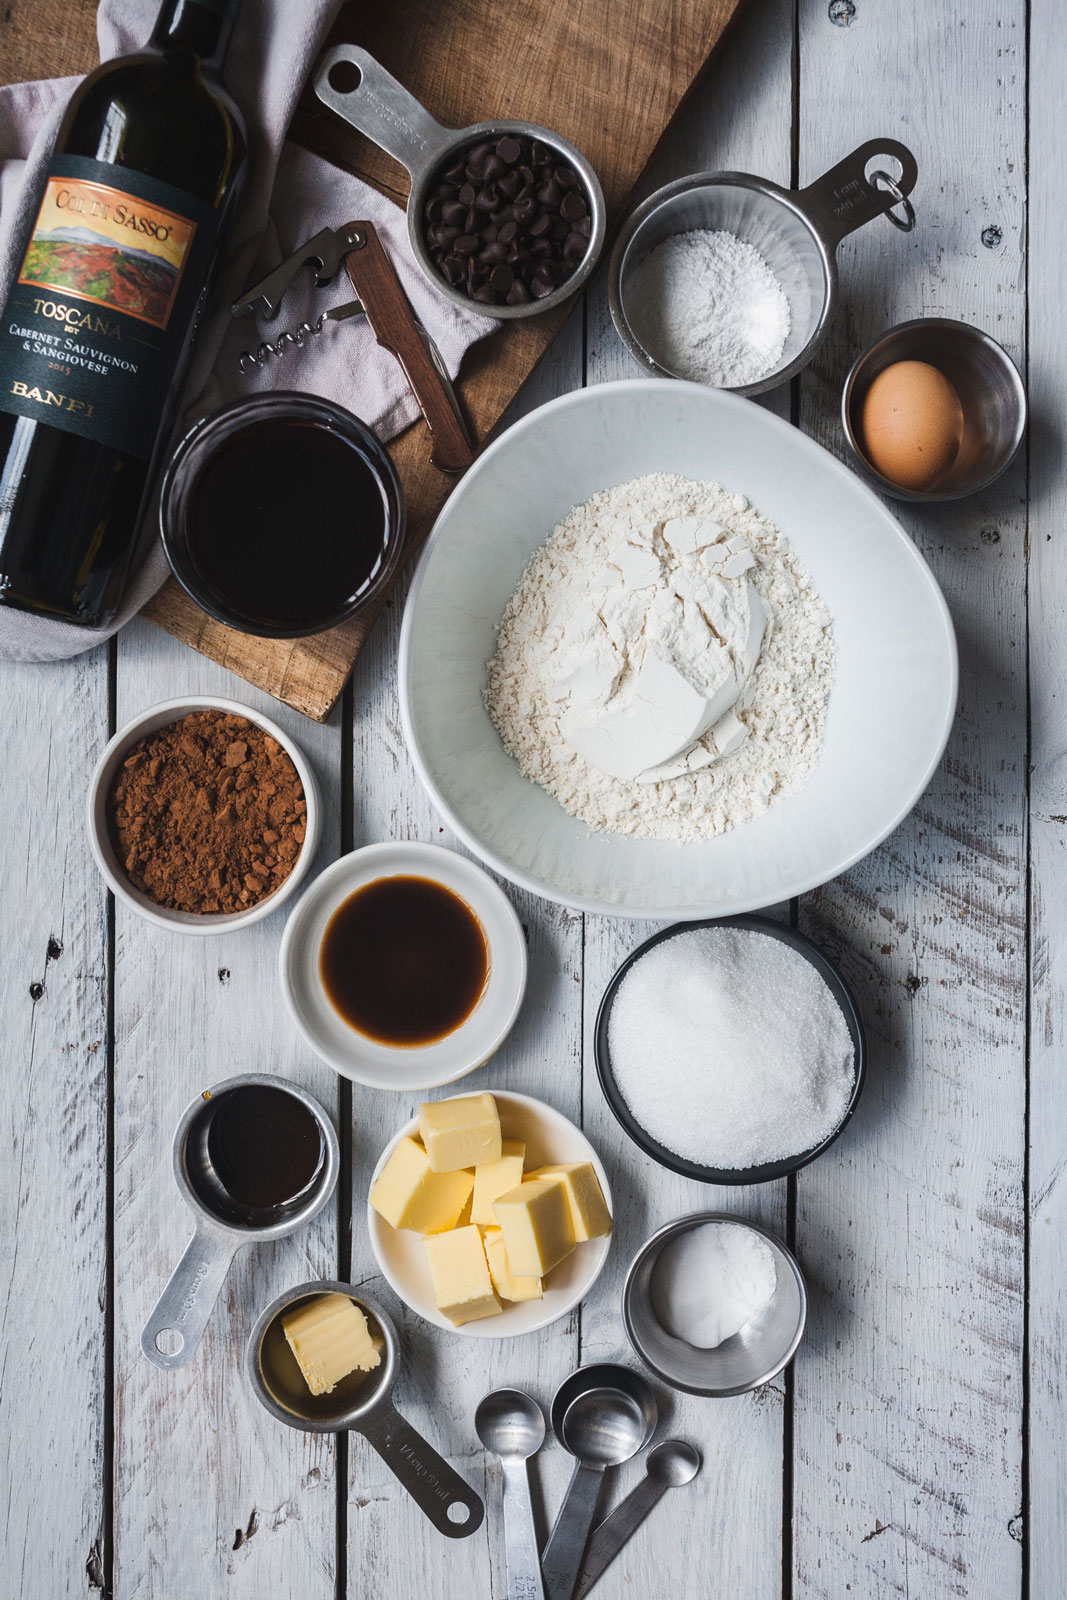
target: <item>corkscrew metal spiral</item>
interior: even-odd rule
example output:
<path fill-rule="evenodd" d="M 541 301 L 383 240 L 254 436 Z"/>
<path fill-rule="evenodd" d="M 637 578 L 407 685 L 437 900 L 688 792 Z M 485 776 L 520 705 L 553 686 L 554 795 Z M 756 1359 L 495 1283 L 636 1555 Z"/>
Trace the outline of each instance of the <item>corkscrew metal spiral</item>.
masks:
<path fill-rule="evenodd" d="M 310 338 L 320 336 L 326 323 L 330 321 L 338 321 L 363 313 L 364 308 L 358 300 L 342 306 L 328 309 L 320 314 L 313 324 L 304 320 L 296 328 L 284 330 L 275 341 L 266 340 L 260 343 L 254 353 L 248 350 L 242 351 L 238 359 L 239 369 L 243 375 L 254 369 L 264 367 L 271 359 L 281 359 L 290 348 L 302 349 Z"/>

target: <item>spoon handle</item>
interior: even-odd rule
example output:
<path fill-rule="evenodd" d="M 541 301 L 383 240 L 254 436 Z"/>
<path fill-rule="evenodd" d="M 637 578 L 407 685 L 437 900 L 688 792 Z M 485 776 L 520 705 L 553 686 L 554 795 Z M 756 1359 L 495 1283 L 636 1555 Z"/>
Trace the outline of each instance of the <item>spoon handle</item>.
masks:
<path fill-rule="evenodd" d="M 508 1600 L 545 1600 L 533 1513 L 527 1462 L 502 1460 L 503 1480 L 503 1511 Z"/>
<path fill-rule="evenodd" d="M 603 1468 L 578 1462 L 575 1469 L 562 1506 L 542 1558 L 542 1569 L 547 1600 L 570 1600 L 595 1514 L 603 1477 Z"/>
<path fill-rule="evenodd" d="M 594 1531 L 588 1541 L 573 1594 L 573 1600 L 580 1600 L 593 1587 L 665 1493 L 669 1486 L 666 1481 L 657 1481 L 646 1475 L 618 1506 Z"/>

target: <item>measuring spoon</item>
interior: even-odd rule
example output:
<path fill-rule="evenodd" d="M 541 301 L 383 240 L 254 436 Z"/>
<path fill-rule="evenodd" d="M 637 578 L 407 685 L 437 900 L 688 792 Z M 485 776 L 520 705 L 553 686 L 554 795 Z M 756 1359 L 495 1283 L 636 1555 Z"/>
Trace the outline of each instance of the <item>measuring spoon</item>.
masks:
<path fill-rule="evenodd" d="M 332 1280 L 307 1283 L 278 1297 L 260 1315 L 250 1335 L 245 1358 L 245 1371 L 260 1403 L 279 1421 L 307 1432 L 360 1432 L 439 1532 L 455 1539 L 475 1533 L 485 1516 L 482 1499 L 394 1408 L 390 1395 L 400 1367 L 400 1347 L 395 1327 L 382 1307 L 357 1287 Z M 344 1294 L 364 1311 L 371 1336 L 381 1356 L 380 1365 L 366 1373 L 357 1371 L 344 1376 L 329 1394 L 312 1395 L 285 1338 L 280 1314 L 303 1301 L 332 1293 Z"/>
<path fill-rule="evenodd" d="M 701 1467 L 701 1456 L 693 1446 L 681 1440 L 669 1439 L 656 1446 L 645 1459 L 646 1475 L 609 1516 L 594 1530 L 586 1546 L 572 1600 L 579 1600 L 588 1593 L 669 1488 L 683 1486 L 694 1479 Z"/>
<path fill-rule="evenodd" d="M 558 1388 L 551 1410 L 552 1425 L 564 1448 L 576 1457 L 577 1464 L 559 1514 L 542 1557 L 542 1569 L 547 1600 L 570 1600 L 591 1528 L 605 1471 L 631 1458 L 650 1441 L 658 1419 L 658 1407 L 652 1389 L 639 1374 L 618 1365 L 606 1363 L 580 1368 Z"/>
<path fill-rule="evenodd" d="M 533 1514 L 527 1462 L 542 1446 L 546 1430 L 544 1414 L 532 1397 L 517 1389 L 501 1389 L 488 1394 L 480 1403 L 475 1414 L 475 1430 L 482 1445 L 500 1459 L 503 1472 L 503 1508 L 508 1600 L 542 1600 L 544 1595 Z"/>

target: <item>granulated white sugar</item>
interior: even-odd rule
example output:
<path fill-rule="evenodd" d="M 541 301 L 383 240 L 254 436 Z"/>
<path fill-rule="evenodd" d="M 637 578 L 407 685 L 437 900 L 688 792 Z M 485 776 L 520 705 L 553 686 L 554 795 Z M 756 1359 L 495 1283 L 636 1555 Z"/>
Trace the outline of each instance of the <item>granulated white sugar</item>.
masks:
<path fill-rule="evenodd" d="M 631 1115 L 652 1138 L 686 1160 L 721 1169 L 736 1169 L 785 1159 L 812 1149 L 834 1131 L 844 1117 L 854 1082 L 854 1047 L 844 1014 L 831 991 L 814 967 L 788 944 L 755 930 L 712 927 L 686 932 L 660 942 L 630 968 L 615 994 L 609 1019 L 608 1042 L 613 1075 Z"/>

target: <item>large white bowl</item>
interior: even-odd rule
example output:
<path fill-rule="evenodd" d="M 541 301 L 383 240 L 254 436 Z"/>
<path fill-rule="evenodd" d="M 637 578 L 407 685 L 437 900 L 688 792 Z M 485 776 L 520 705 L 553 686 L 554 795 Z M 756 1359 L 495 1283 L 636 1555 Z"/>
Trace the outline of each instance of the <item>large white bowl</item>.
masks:
<path fill-rule="evenodd" d="M 588 1294 L 603 1269 L 611 1246 L 611 1233 L 582 1243 L 549 1274 L 542 1299 L 504 1304 L 502 1314 L 456 1326 L 437 1309 L 422 1236 L 410 1230 L 393 1228 L 367 1203 L 367 1220 L 371 1247 L 381 1271 L 399 1298 L 426 1320 L 451 1332 L 475 1339 L 508 1338 L 540 1329 L 564 1316 Z M 493 1090 L 499 1111 L 503 1137 L 526 1142 L 526 1171 L 551 1162 L 592 1162 L 611 1215 L 614 1209 L 608 1178 L 600 1158 L 581 1130 L 553 1107 L 522 1093 Z M 382 1152 L 371 1179 L 372 1187 L 401 1139 L 418 1133 L 417 1117 L 400 1129 Z"/>
<path fill-rule="evenodd" d="M 822 448 L 765 409 L 723 392 L 679 381 L 635 379 L 582 390 L 552 401 L 521 420 L 489 447 L 450 496 L 421 559 L 405 611 L 399 662 L 401 716 L 416 768 L 438 810 L 469 847 L 494 869 L 528 890 L 582 910 L 662 919 L 742 913 L 806 891 L 846 870 L 894 830 L 924 791 L 943 753 L 955 711 L 958 671 L 953 625 L 937 583 L 915 546 L 875 494 Z M 593 832 L 523 776 L 501 745 L 482 701 L 498 621 L 526 563 L 563 515 L 596 492 L 657 470 L 712 481 L 744 495 L 788 537 L 833 615 L 837 658 L 820 763 L 805 786 L 750 823 L 703 841 L 682 845 Z"/>

